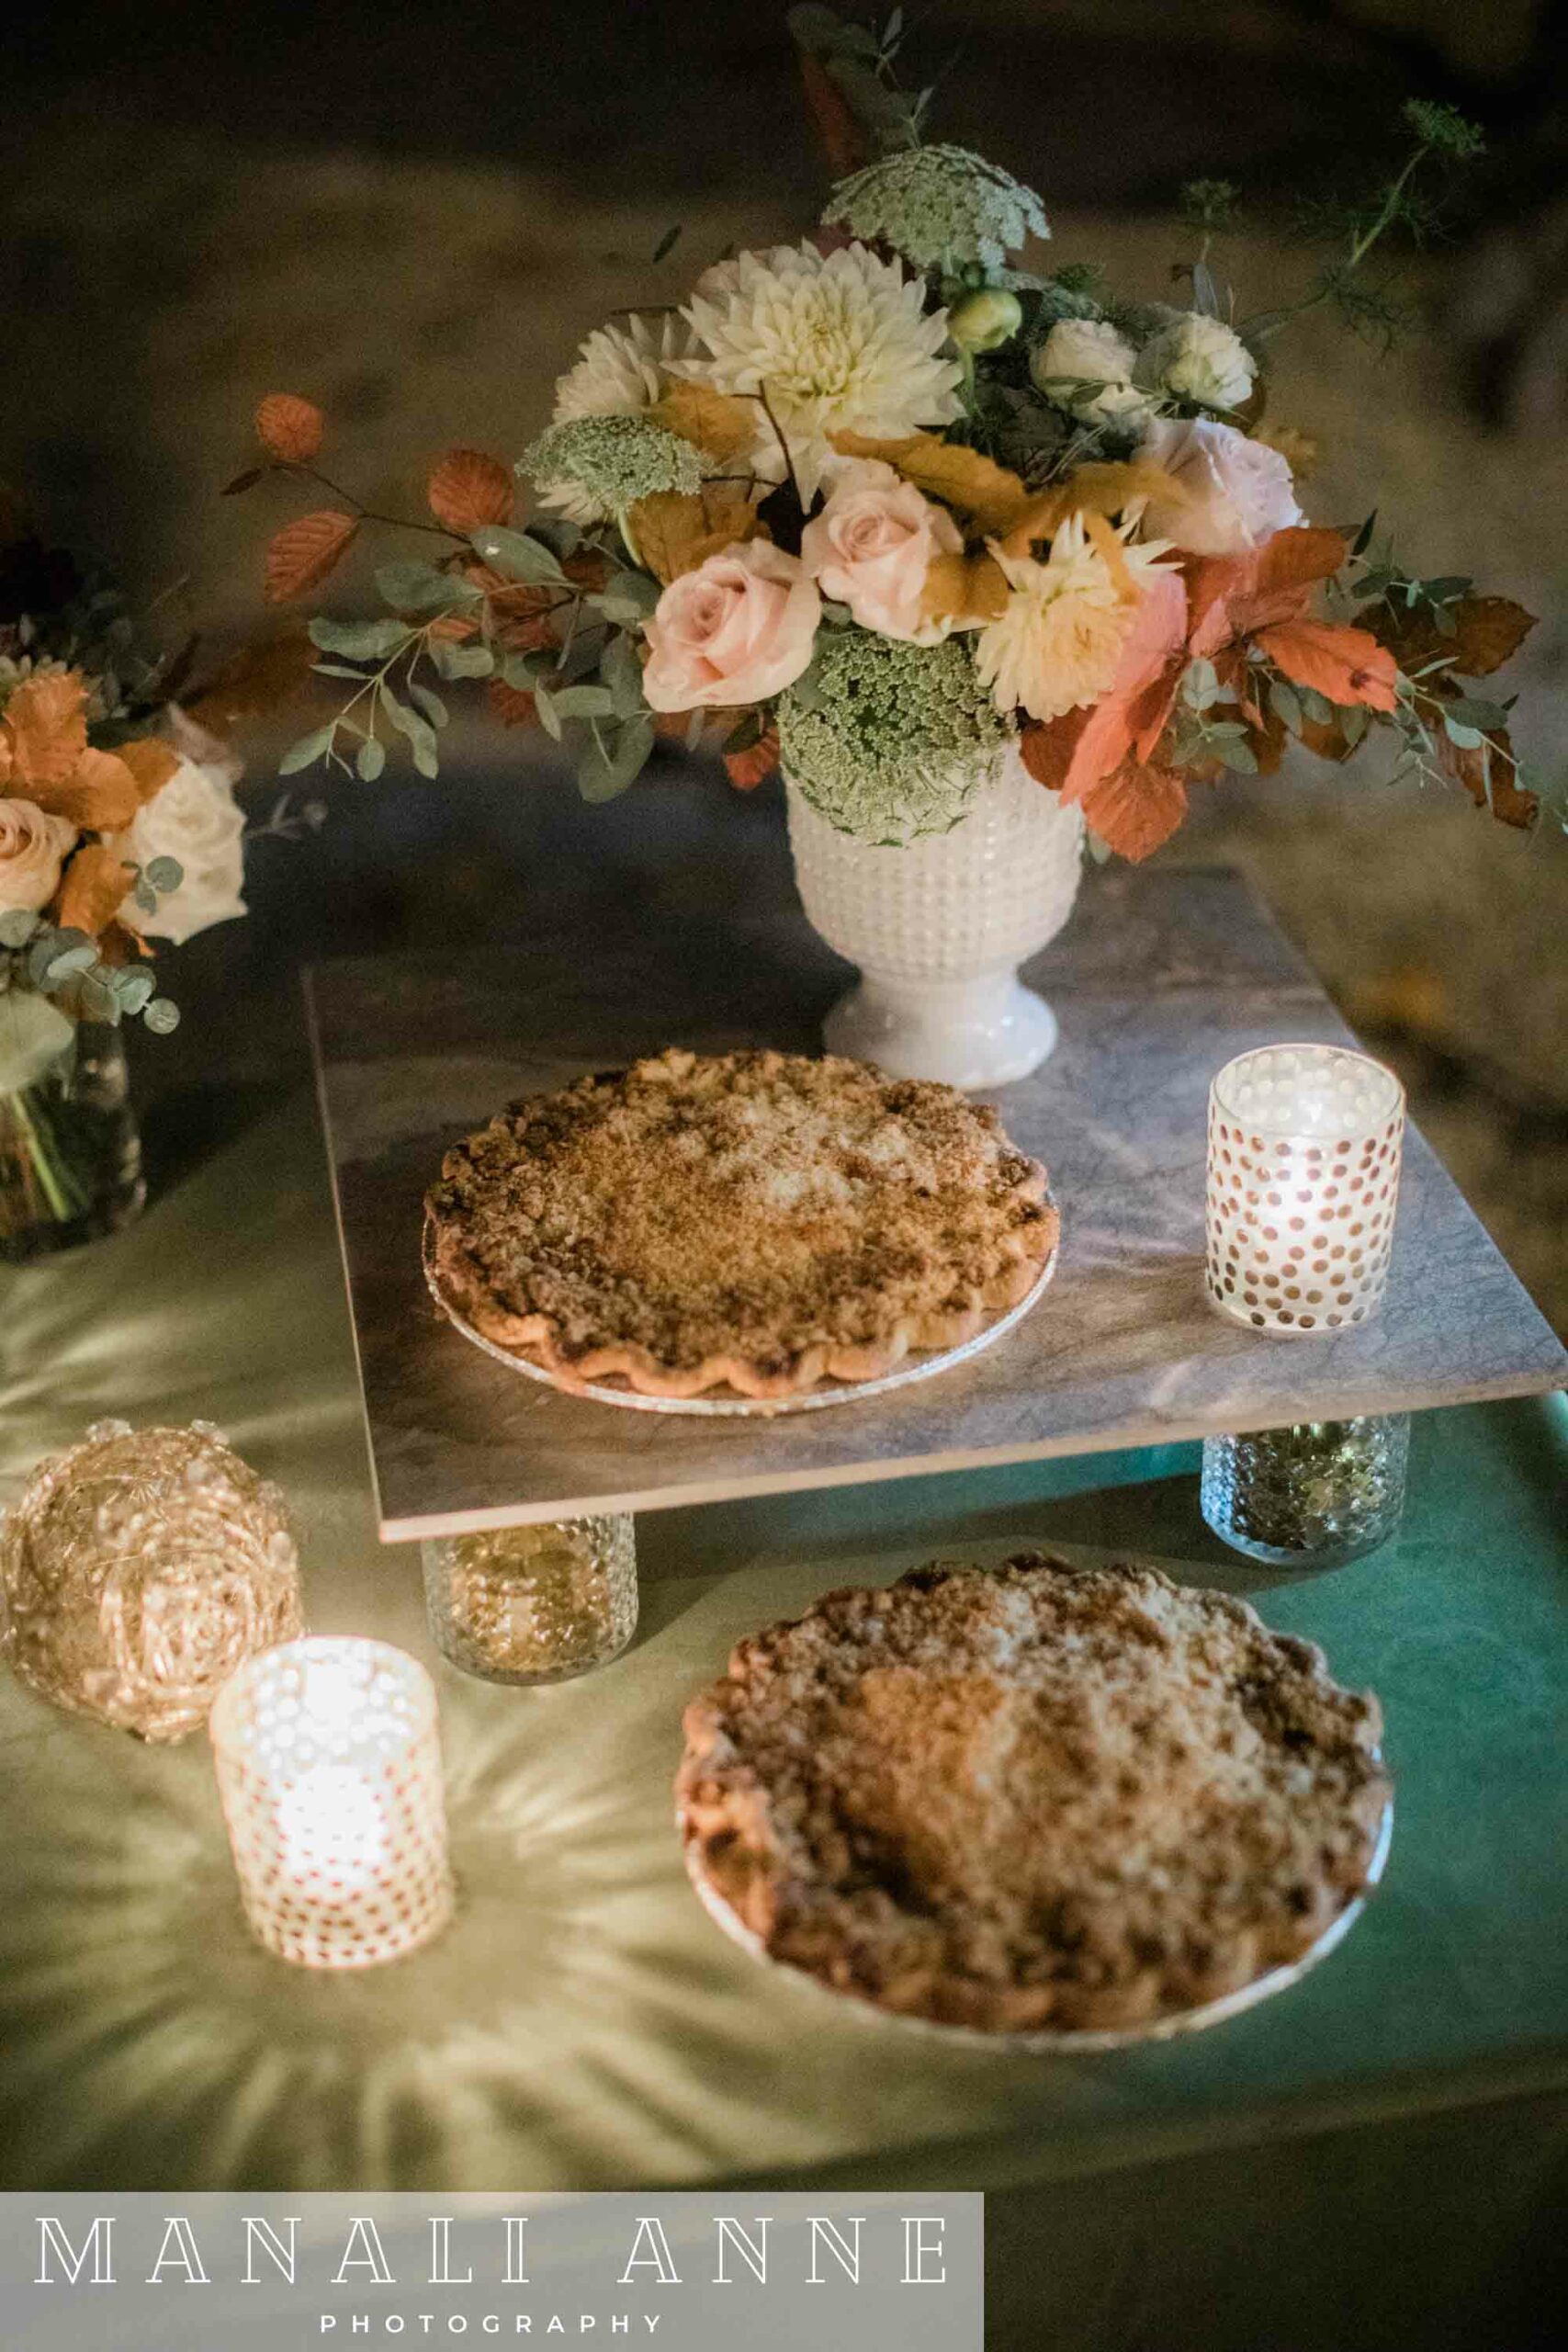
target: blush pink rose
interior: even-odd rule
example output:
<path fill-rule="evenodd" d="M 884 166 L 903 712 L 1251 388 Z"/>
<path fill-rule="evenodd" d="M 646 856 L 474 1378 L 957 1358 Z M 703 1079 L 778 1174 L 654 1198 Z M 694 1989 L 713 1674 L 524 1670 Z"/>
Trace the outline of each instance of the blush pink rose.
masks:
<path fill-rule="evenodd" d="M 921 605 L 928 569 L 935 554 L 961 551 L 962 537 L 953 517 L 881 460 L 863 460 L 851 463 L 839 477 L 823 509 L 803 532 L 802 560 L 826 596 L 848 605 L 857 624 L 885 637 L 924 644 L 939 643 L 952 627 L 922 618 Z"/>
<path fill-rule="evenodd" d="M 646 700 L 656 712 L 679 712 L 701 707 L 743 706 L 768 699 L 801 675 L 809 663 L 821 606 L 818 587 L 799 560 L 765 540 L 756 539 L 728 548 L 668 585 L 645 629 L 650 653 L 642 679 Z"/>
<path fill-rule="evenodd" d="M 1165 469 L 1179 486 L 1179 494 L 1155 494 L 1145 508 L 1142 526 L 1145 535 L 1168 539 L 1183 551 L 1208 556 L 1241 554 L 1261 545 L 1280 530 L 1301 524 L 1304 518 L 1295 500 L 1289 466 L 1280 453 L 1221 422 L 1157 419 L 1147 428 L 1137 455 Z"/>
<path fill-rule="evenodd" d="M 22 797 L 0 797 L 0 910 L 39 910 L 47 904 L 59 886 L 63 860 L 76 843 L 77 831 L 70 822 Z"/>

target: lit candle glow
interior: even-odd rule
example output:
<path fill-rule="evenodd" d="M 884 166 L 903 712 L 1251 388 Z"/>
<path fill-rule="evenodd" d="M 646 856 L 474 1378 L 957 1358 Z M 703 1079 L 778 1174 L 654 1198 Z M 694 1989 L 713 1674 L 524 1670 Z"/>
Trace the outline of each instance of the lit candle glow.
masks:
<path fill-rule="evenodd" d="M 303 1965 L 337 1969 L 372 1965 L 416 1948 L 439 1931 L 452 1914 L 453 1888 L 447 1860 L 435 1697 L 429 1677 L 414 1660 L 383 1643 L 346 1639 L 313 1639 L 283 1645 L 249 1662 L 225 1687 L 210 1717 L 216 1770 L 246 1915 L 258 1939 L 280 1957 Z"/>
<path fill-rule="evenodd" d="M 1386 1283 L 1398 1193 L 1404 1120 L 1404 1093 L 1394 1075 L 1357 1051 L 1312 1043 L 1263 1047 L 1235 1057 L 1214 1079 L 1210 1093 L 1206 1202 L 1206 1291 L 1212 1306 L 1231 1318 L 1280 1337 L 1314 1336 L 1360 1325 L 1378 1310 Z"/>

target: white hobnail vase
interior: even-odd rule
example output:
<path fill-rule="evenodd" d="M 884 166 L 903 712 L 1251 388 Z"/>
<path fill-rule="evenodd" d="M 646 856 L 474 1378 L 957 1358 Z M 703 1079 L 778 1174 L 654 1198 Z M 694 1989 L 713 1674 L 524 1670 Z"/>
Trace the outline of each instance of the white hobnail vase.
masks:
<path fill-rule="evenodd" d="M 1057 1021 L 1046 1002 L 1019 980 L 1017 967 L 1056 936 L 1073 907 L 1081 870 L 1083 830 L 1079 812 L 1032 779 L 1011 746 L 995 762 L 953 830 L 898 845 L 870 843 L 840 831 L 813 808 L 795 783 L 787 783 L 789 829 L 797 883 L 808 921 L 833 948 L 860 967 L 861 979 L 827 1015 L 823 1035 L 829 1050 L 874 1063 L 893 1075 L 942 1080 L 963 1089 L 990 1088 L 1021 1078 L 1043 1063 L 1056 1043 Z"/>

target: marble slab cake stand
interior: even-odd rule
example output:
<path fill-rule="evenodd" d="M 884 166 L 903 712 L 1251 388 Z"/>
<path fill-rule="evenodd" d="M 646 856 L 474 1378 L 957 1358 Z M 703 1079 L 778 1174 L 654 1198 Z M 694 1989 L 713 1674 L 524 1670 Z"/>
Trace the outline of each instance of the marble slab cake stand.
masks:
<path fill-rule="evenodd" d="M 447 1146 L 512 1099 L 677 1043 L 709 1051 L 758 1044 L 813 1052 L 826 992 L 803 918 L 780 918 L 761 954 L 742 931 L 691 956 L 660 932 L 626 928 L 585 952 L 580 932 L 532 938 L 513 951 L 327 964 L 308 976 L 308 998 L 355 1334 L 382 1540 L 396 1542 L 600 1512 L 682 1505 L 1539 1392 L 1568 1381 L 1568 1357 L 1418 1134 L 1408 1134 L 1389 1293 L 1375 1323 L 1287 1347 L 1212 1315 L 1202 1295 L 1205 1098 L 1213 1071 L 1247 1046 L 1294 1039 L 1351 1042 L 1318 984 L 1238 876 L 1179 870 L 1118 876 L 1113 891 L 1087 890 L 1068 930 L 1024 972 L 1057 1010 L 1061 1044 L 1042 1069 L 994 1094 L 1017 1144 L 1046 1162 L 1064 1226 L 1058 1266 L 1046 1296 L 995 1345 L 939 1376 L 828 1411 L 765 1419 L 623 1412 L 514 1376 L 454 1331 L 428 1295 L 421 1258 L 421 1199 Z"/>

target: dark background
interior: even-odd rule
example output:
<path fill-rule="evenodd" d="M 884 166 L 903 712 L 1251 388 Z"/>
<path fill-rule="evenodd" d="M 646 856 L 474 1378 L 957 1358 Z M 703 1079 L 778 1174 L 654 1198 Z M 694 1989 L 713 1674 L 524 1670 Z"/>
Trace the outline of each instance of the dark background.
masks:
<path fill-rule="evenodd" d="M 728 245 L 803 234 L 824 189 L 774 0 L 674 5 L 365 5 L 326 12 L 162 5 L 37 12 L 7 40 L 0 256 L 7 344 L 0 379 L 0 467 L 88 557 L 111 560 L 165 639 L 197 622 L 219 646 L 257 626 L 260 547 L 292 505 L 274 486 L 225 503 L 216 490 L 245 460 L 255 399 L 283 386 L 321 400 L 333 420 L 332 467 L 372 503 L 414 513 L 429 459 L 455 440 L 513 457 L 547 417 L 551 382 L 584 333 L 621 303 L 680 299 L 699 266 Z M 1523 689 L 1522 749 L 1560 767 L 1568 700 L 1562 523 L 1568 512 L 1568 265 L 1562 13 L 1544 0 L 1348 0 L 1332 7 L 1289 0 L 954 0 L 910 17 L 909 79 L 942 73 L 932 132 L 981 147 L 1042 190 L 1060 259 L 1097 255 L 1123 288 L 1160 294 L 1186 245 L 1171 214 L 1179 183 L 1197 174 L 1242 183 L 1247 224 L 1215 257 L 1251 310 L 1288 296 L 1313 266 L 1288 233 L 1296 190 L 1355 187 L 1392 152 L 1391 119 L 1407 93 L 1450 97 L 1483 120 L 1493 142 L 1445 244 L 1414 265 L 1425 332 L 1385 357 L 1316 316 L 1280 354 L 1270 409 L 1323 444 L 1306 503 L 1323 521 L 1354 521 L 1377 503 L 1414 570 L 1470 571 L 1546 616 L 1508 683 Z M 1510 835 L 1459 801 L 1385 790 L 1371 764 L 1340 775 L 1305 764 L 1269 783 L 1216 790 L 1162 857 L 1239 859 L 1262 881 L 1370 1041 L 1402 1068 L 1423 1121 L 1538 1295 L 1568 1326 L 1566 842 Z M 576 867 L 615 858 L 680 764 L 666 757 L 626 807 L 586 827 L 538 797 L 571 794 L 547 743 L 474 727 L 457 736 L 443 780 L 337 788 L 326 831 L 305 844 L 255 843 L 250 922 L 220 928 L 170 958 L 165 982 L 187 1010 L 179 1034 L 135 1046 L 154 1168 L 167 1177 L 304 1067 L 293 970 L 303 956 L 514 932 L 551 859 L 569 899 Z M 265 817 L 277 744 L 309 722 L 299 711 L 247 738 L 253 807 Z M 742 855 L 780 825 L 774 793 L 730 809 Z M 684 233 L 666 263 L 650 257 L 674 222 Z"/>

